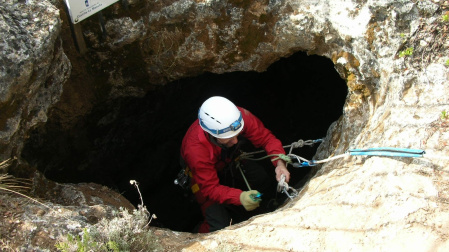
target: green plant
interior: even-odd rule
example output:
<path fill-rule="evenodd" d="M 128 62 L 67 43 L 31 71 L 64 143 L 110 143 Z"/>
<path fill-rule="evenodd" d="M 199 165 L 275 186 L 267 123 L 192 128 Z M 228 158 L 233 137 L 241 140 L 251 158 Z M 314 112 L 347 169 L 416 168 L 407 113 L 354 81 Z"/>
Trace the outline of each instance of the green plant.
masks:
<path fill-rule="evenodd" d="M 449 113 L 445 110 L 444 109 L 441 113 L 440 117 L 442 120 L 446 120 L 449 119 Z"/>
<path fill-rule="evenodd" d="M 409 56 L 413 55 L 413 52 L 414 48 L 412 47 L 408 47 L 410 48 L 406 48 L 405 50 L 399 52 L 399 57 Z"/>
<path fill-rule="evenodd" d="M 119 247 L 117 243 L 113 241 L 109 241 L 105 244 L 101 244 L 101 243 L 94 240 L 94 235 L 95 231 L 91 233 L 84 227 L 82 236 L 74 236 L 70 234 L 67 235 L 67 241 L 63 242 L 60 242 L 55 245 L 57 249 L 63 252 L 71 252 L 73 251 L 80 252 L 97 251 L 118 252 L 120 251 Z"/>
<path fill-rule="evenodd" d="M 68 233 L 67 242 L 61 242 L 55 245 L 57 249 L 61 250 L 63 252 L 69 252 L 74 251 L 78 252 L 99 251 L 108 251 L 108 250 L 105 246 L 105 245 L 100 244 L 93 240 L 91 235 L 85 227 L 83 231 L 82 237 L 78 236 L 73 236 L 69 234 Z"/>
<path fill-rule="evenodd" d="M 117 243 L 113 241 L 109 241 L 107 244 L 107 246 L 109 250 L 109 251 L 118 252 L 120 251 L 119 247 Z"/>
<path fill-rule="evenodd" d="M 448 22 L 449 20 L 449 15 L 447 14 L 443 15 L 442 16 L 442 21 L 444 22 Z"/>
<path fill-rule="evenodd" d="M 449 66 L 449 59 L 447 59 L 445 63 L 445 66 Z"/>
<path fill-rule="evenodd" d="M 403 33 L 401 33 L 400 36 L 402 38 L 402 42 L 405 43 L 407 40 L 407 38 L 405 34 Z"/>

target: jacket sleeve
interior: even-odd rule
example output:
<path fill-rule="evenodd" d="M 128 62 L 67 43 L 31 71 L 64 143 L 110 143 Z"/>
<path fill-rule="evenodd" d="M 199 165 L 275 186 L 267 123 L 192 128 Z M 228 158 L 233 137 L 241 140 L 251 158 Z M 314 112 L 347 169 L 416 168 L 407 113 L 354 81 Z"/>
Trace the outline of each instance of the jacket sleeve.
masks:
<path fill-rule="evenodd" d="M 285 151 L 280 140 L 275 137 L 270 130 L 267 129 L 263 124 L 260 119 L 255 116 L 247 110 L 242 108 L 238 108 L 241 110 L 244 123 L 243 135 L 249 140 L 251 141 L 253 145 L 257 148 L 262 148 L 266 151 L 268 155 L 275 154 L 285 154 Z M 276 166 L 277 161 L 273 161 L 273 165 Z"/>
<path fill-rule="evenodd" d="M 186 164 L 190 169 L 192 173 L 192 183 L 199 185 L 199 191 L 194 194 L 198 201 L 208 200 L 212 200 L 216 202 L 238 205 L 241 205 L 240 198 L 241 190 L 220 185 L 215 165 L 218 160 L 218 150 L 208 142 L 203 131 L 199 125 L 197 120 L 191 125 L 183 139 L 181 149 L 181 156 Z"/>
<path fill-rule="evenodd" d="M 192 169 L 193 173 L 194 180 L 198 185 L 202 194 L 209 199 L 220 203 L 221 204 L 228 204 L 241 205 L 240 199 L 240 195 L 242 192 L 242 190 L 222 185 L 219 182 L 218 176 L 213 164 L 209 163 L 198 162 Z"/>
<path fill-rule="evenodd" d="M 221 204 L 225 203 L 228 204 L 241 205 L 240 196 L 242 190 L 225 186 L 220 184 L 215 165 L 217 157 L 213 157 L 211 158 L 209 150 L 205 147 L 201 145 L 190 146 L 188 151 L 184 152 L 184 159 L 192 172 L 193 178 L 192 182 L 198 184 L 199 188 L 199 194 L 206 199 L 203 200 L 212 200 Z"/>

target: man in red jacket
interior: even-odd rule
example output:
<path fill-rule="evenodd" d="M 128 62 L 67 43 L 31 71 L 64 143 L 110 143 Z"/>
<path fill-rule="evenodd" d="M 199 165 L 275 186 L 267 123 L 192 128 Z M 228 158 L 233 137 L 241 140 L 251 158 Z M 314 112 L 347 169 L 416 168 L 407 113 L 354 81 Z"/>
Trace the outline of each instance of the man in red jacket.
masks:
<path fill-rule="evenodd" d="M 259 207 L 260 200 L 254 197 L 259 193 L 257 190 L 245 191 L 222 184 L 219 175 L 232 161 L 224 155 L 225 151 L 236 145 L 241 137 L 248 139 L 256 148 L 264 148 L 268 155 L 273 154 L 286 154 L 281 143 L 263 124 L 258 118 L 245 109 L 234 105 L 231 101 L 223 97 L 215 96 L 206 100 L 199 109 L 198 119 L 191 125 L 183 139 L 181 149 L 181 157 L 191 173 L 191 188 L 196 200 L 200 204 L 204 220 L 198 228 L 198 232 L 203 233 L 215 231 L 230 225 L 231 219 L 231 213 L 240 208 L 244 211 L 251 211 Z M 275 167 L 276 180 L 280 180 L 282 174 L 286 175 L 286 182 L 289 182 L 290 175 L 283 160 L 271 161 Z M 265 172 L 261 170 L 252 173 L 256 174 Z"/>

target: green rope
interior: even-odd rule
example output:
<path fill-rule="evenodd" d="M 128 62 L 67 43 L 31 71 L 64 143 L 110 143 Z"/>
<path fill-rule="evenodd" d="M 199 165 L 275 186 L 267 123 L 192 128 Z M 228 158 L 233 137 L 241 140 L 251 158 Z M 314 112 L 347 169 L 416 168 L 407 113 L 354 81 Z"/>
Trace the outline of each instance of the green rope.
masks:
<path fill-rule="evenodd" d="M 245 175 L 244 174 L 244 173 L 241 168 L 240 162 L 237 162 L 237 166 L 240 171 L 243 178 L 250 192 L 252 190 L 247 180 Z"/>
<path fill-rule="evenodd" d="M 271 160 L 274 161 L 275 161 L 280 159 L 286 162 L 287 163 L 291 163 L 292 161 L 290 157 L 284 154 L 278 154 L 278 157 L 274 159 Z"/>
<path fill-rule="evenodd" d="M 292 163 L 292 161 L 290 157 L 284 154 L 272 154 L 259 158 L 251 158 L 250 155 L 246 154 L 247 153 L 242 153 L 236 160 L 237 166 L 247 186 L 250 191 L 251 189 L 251 188 L 245 176 L 243 170 L 242 172 L 241 166 L 239 160 L 242 160 L 247 159 L 245 160 L 259 161 L 268 158 L 273 157 L 277 157 L 271 160 L 272 162 L 281 159 L 288 163 Z"/>
<path fill-rule="evenodd" d="M 288 163 L 291 163 L 292 161 L 290 157 L 284 154 L 272 154 L 259 158 L 252 158 L 248 156 L 244 155 L 246 154 L 244 152 L 240 157 L 239 159 L 243 159 L 255 161 L 259 161 L 264 159 L 272 157 L 277 157 L 273 159 L 270 161 L 275 161 L 280 159 Z"/>
<path fill-rule="evenodd" d="M 255 161 L 259 161 L 270 157 L 277 157 L 271 160 L 273 162 L 280 159 L 284 161 L 288 164 L 292 163 L 291 157 L 287 155 L 283 154 L 273 154 L 261 157 L 262 158 L 252 158 L 253 155 L 256 154 L 265 152 L 265 150 L 260 150 L 255 152 L 247 153 L 243 153 L 235 160 L 243 159 Z M 319 143 L 322 142 L 322 139 L 304 141 L 304 140 L 301 139 L 296 142 L 294 142 L 290 145 L 283 146 L 284 149 L 290 147 L 290 151 L 289 154 L 291 154 L 293 148 L 297 148 L 302 147 L 305 145 L 313 146 L 315 143 Z"/>

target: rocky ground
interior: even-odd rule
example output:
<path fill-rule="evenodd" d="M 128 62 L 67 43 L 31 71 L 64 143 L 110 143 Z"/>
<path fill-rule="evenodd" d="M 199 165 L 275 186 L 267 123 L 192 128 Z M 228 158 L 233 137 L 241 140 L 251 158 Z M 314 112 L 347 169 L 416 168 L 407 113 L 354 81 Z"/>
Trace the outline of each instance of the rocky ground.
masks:
<path fill-rule="evenodd" d="M 19 190 L 6 186 L 2 188 L 10 188 L 17 193 L 0 189 L 0 229 L 0 248 L 4 251 L 38 251 L 44 249 L 56 250 L 55 244 L 70 233 L 75 235 L 82 233 L 83 229 L 97 223 L 104 218 L 111 218 L 113 211 L 118 211 L 120 207 L 131 211 L 135 208 L 122 196 L 109 188 L 94 184 L 59 184 L 48 180 L 38 173 L 35 177 L 33 187 L 28 186 L 24 189 Z"/>

